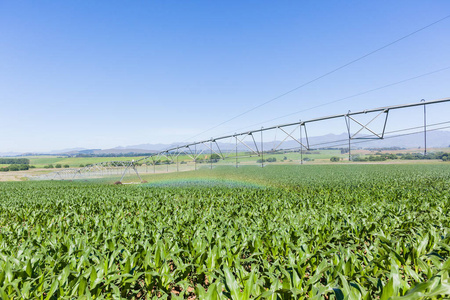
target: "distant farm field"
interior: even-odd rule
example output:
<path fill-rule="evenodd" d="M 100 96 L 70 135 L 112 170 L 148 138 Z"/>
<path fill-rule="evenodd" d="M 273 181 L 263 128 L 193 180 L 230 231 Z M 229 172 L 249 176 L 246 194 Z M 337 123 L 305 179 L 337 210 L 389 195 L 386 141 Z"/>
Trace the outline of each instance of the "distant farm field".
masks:
<path fill-rule="evenodd" d="M 0 298 L 7 299 L 301 299 L 447 299 L 450 293 L 450 166 L 444 163 L 415 165 L 273 165 L 263 168 L 251 166 L 237 168 L 221 167 L 190 172 L 144 175 L 148 183 L 132 185 L 112 185 L 113 180 L 24 182 L 0 183 Z"/>
<path fill-rule="evenodd" d="M 264 153 L 264 159 L 271 158 L 275 158 L 277 164 L 281 163 L 288 164 L 300 164 L 302 157 L 305 163 L 310 164 L 316 164 L 329 163 L 331 157 L 338 157 L 343 161 L 348 161 L 348 153 L 342 153 L 341 150 L 312 150 L 308 151 L 304 150 L 302 155 L 299 151 L 280 151 Z M 42 168 L 50 164 L 57 165 L 55 164 L 68 165 L 72 168 L 78 168 L 79 166 L 117 160 L 118 161 L 124 161 L 139 160 L 145 156 L 131 157 L 76 157 L 54 156 L 50 155 L 48 156 L 24 156 L 22 157 L 30 159 L 30 164 L 38 168 Z M 364 157 L 378 153 L 413 153 L 422 152 L 422 149 L 412 149 L 408 150 L 352 150 L 352 154 Z M 247 165 L 256 164 L 262 157 L 249 153 L 239 152 L 238 163 Z M 225 160 L 221 160 L 215 165 L 233 165 L 237 161 L 232 157 L 235 153 L 230 153 L 230 157 Z M 192 163 L 192 157 L 184 154 L 178 156 L 178 162 Z M 437 148 L 428 150 L 431 152 L 443 151 L 444 152 L 450 152 L 450 148 Z M 210 153 L 208 152 L 198 157 L 200 160 L 209 158 Z M 392 161 L 398 163 L 403 163 L 400 159 Z M 167 158 L 163 156 L 158 158 L 165 161 Z M 223 154 L 227 156 L 228 152 Z M 406 161 L 407 164 L 412 161 Z"/>
<path fill-rule="evenodd" d="M 127 161 L 136 160 L 143 157 L 116 157 L 118 158 L 112 157 L 72 157 L 50 156 L 28 156 L 30 157 L 25 156 L 24 158 L 30 158 L 30 164 L 35 166 L 39 168 L 51 164 L 56 165 L 54 164 L 68 165 L 71 167 L 78 167 L 81 165 L 91 164 L 116 160 Z"/>

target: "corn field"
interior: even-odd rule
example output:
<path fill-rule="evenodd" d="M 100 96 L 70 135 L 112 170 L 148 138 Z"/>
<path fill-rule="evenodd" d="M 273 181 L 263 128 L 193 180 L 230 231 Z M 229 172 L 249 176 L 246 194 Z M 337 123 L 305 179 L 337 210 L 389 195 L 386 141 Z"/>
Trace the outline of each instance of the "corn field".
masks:
<path fill-rule="evenodd" d="M 310 299 L 449 299 L 450 292 L 450 165 L 422 166 L 287 166 L 209 170 L 176 175 L 177 185 L 157 184 L 171 175 L 147 177 L 148 185 L 112 185 L 105 182 L 22 182 L 0 183 L 0 299 Z M 189 176 L 196 176 L 211 184 L 189 184 Z M 234 185 L 220 184 L 226 179 L 234 180 Z"/>

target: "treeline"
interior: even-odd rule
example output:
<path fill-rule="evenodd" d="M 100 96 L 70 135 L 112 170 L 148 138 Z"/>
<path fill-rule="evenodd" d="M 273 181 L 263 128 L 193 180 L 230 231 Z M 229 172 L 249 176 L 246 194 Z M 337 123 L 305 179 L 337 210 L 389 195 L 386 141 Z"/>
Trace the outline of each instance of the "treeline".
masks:
<path fill-rule="evenodd" d="M 28 164 L 13 164 L 6 167 L 4 167 L 0 168 L 0 172 L 16 171 L 27 170 L 31 168 L 35 168 L 35 166 L 31 166 Z"/>
<path fill-rule="evenodd" d="M 13 164 L 22 165 L 28 165 L 30 164 L 30 160 L 26 158 L 0 158 L 0 164 L 4 164 L 15 165 Z"/>
<path fill-rule="evenodd" d="M 423 160 L 440 159 L 444 161 L 450 161 L 450 153 L 440 152 L 435 152 L 431 153 L 428 153 L 424 155 L 420 153 L 415 153 L 397 154 L 398 156 L 399 154 L 400 159 L 411 160 Z"/>
<path fill-rule="evenodd" d="M 255 162 L 258 163 L 271 162 L 275 162 L 278 160 L 274 157 L 270 157 L 266 159 L 259 159 Z"/>
<path fill-rule="evenodd" d="M 64 166 L 60 164 L 52 165 L 54 164 L 48 164 L 50 165 L 46 165 L 43 167 L 47 169 L 50 168 L 60 168 L 65 167 L 63 168 L 68 168 L 71 167 L 67 164 L 64 165 Z M 84 165 L 83 166 L 84 168 Z"/>
<path fill-rule="evenodd" d="M 375 155 L 365 156 L 367 157 L 356 156 L 352 157 L 352 161 L 382 161 L 399 159 L 406 160 L 435 160 L 450 161 L 450 153 L 440 152 L 432 152 L 434 153 L 429 153 L 425 155 L 421 153 L 401 153 L 393 154 L 385 153 L 387 154 L 377 153 Z"/>
<path fill-rule="evenodd" d="M 352 161 L 358 162 L 359 161 L 372 161 L 370 162 L 382 161 L 398 159 L 400 157 L 398 157 L 394 154 L 390 155 L 372 155 L 365 157 L 358 156 L 354 156 L 352 157 Z"/>

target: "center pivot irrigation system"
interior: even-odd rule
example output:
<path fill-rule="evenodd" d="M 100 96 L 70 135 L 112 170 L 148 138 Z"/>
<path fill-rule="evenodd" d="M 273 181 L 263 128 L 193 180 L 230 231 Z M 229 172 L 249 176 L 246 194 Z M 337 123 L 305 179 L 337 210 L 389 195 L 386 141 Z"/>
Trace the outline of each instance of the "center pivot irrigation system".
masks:
<path fill-rule="evenodd" d="M 209 167 L 213 168 L 213 156 L 215 161 L 228 161 L 229 165 L 239 166 L 239 158 L 256 156 L 260 158 L 261 166 L 264 167 L 264 155 L 273 153 L 280 150 L 289 150 L 299 152 L 301 165 L 303 161 L 303 152 L 314 149 L 336 147 L 348 147 L 349 160 L 351 160 L 351 143 L 358 143 L 419 133 L 424 132 L 424 155 L 427 151 L 426 140 L 426 132 L 436 130 L 450 128 L 450 119 L 443 122 L 427 124 L 427 117 L 426 106 L 450 102 L 450 98 L 431 101 L 422 101 L 415 103 L 383 107 L 322 117 L 308 120 L 278 125 L 204 140 L 170 148 L 136 160 L 128 161 L 113 161 L 97 163 L 81 168 L 75 168 L 65 169 L 43 175 L 29 177 L 35 180 L 66 180 L 120 176 L 120 183 L 126 175 L 135 173 L 141 181 L 140 173 L 156 173 L 156 166 L 162 167 L 165 172 L 175 172 L 187 170 L 198 169 L 197 162 L 209 156 Z M 313 123 L 329 121 L 334 119 L 343 119 L 348 136 L 345 140 L 334 140 L 318 143 L 310 143 L 307 130 Z M 385 127 L 388 123 L 389 112 L 396 111 L 419 106 L 423 106 L 423 125 L 387 132 Z M 263 138 L 270 134 L 275 136 L 274 142 L 268 147 L 268 143 Z M 188 157 L 189 162 L 179 161 L 179 156 Z M 277 133 L 282 135 L 277 141 Z"/>

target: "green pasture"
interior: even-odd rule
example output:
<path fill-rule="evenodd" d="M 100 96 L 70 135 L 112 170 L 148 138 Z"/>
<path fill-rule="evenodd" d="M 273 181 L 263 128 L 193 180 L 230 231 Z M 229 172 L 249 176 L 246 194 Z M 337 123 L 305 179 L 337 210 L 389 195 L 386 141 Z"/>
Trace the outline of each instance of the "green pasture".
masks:
<path fill-rule="evenodd" d="M 78 167 L 82 164 L 84 165 L 117 160 L 126 161 L 137 160 L 143 157 L 72 157 L 50 156 L 28 156 L 30 157 L 25 156 L 24 158 L 30 158 L 30 165 L 34 165 L 37 167 L 43 167 L 47 165 L 51 164 L 55 165 L 56 164 L 66 165 L 67 164 L 71 167 Z"/>
<path fill-rule="evenodd" d="M 68 165 L 73 168 L 82 165 L 93 164 L 103 162 L 118 160 L 125 161 L 138 160 L 144 157 L 143 156 L 137 157 L 72 157 L 50 156 L 26 156 L 23 158 L 29 158 L 31 165 L 41 168 L 50 164 L 56 165 L 54 164 Z M 348 159 L 348 153 L 344 153 L 342 154 L 340 150 L 303 150 L 303 159 L 307 161 L 307 163 L 328 163 L 330 158 L 334 156 L 342 158 L 344 161 Z M 296 164 L 300 162 L 301 156 L 300 152 L 288 151 L 279 151 L 275 153 L 268 152 L 264 154 L 264 158 L 276 158 L 276 163 L 283 163 L 287 164 L 292 163 Z M 238 163 L 243 164 L 257 164 L 257 160 L 261 159 L 261 157 L 249 152 L 238 152 Z M 236 161 L 234 157 L 235 153 L 224 153 L 225 156 L 230 158 L 218 161 L 215 165 L 232 165 L 236 163 Z M 183 154 L 178 156 L 178 163 L 185 162 L 189 164 L 193 164 L 193 159 L 188 155 Z M 211 153 L 207 151 L 198 156 L 198 160 L 207 160 Z M 158 158 L 163 161 L 168 158 L 161 156 Z M 199 165 L 209 164 L 206 161 Z M 152 158 L 147 161 L 152 163 Z M 361 157 L 369 156 L 363 154 Z M 174 156 L 175 163 L 177 160 Z M 275 164 L 273 163 L 265 163 L 268 164 Z"/>
<path fill-rule="evenodd" d="M 30 164 L 40 168 L 50 164 L 54 164 L 68 165 L 73 168 L 79 167 L 81 165 L 93 164 L 97 163 L 117 160 L 128 161 L 141 159 L 144 156 L 136 157 L 74 157 L 50 156 L 23 156 L 30 159 Z M 328 163 L 330 158 L 334 156 L 342 158 L 344 161 L 348 159 L 348 153 L 343 153 L 339 150 L 303 150 L 303 159 L 310 163 Z M 278 151 L 274 153 L 268 152 L 264 153 L 264 158 L 276 158 L 276 163 L 300 163 L 301 155 L 299 151 Z M 249 152 L 238 152 L 238 162 L 241 164 L 250 164 L 255 163 L 262 157 Z M 227 159 L 219 161 L 216 165 L 233 165 L 237 161 L 232 157 L 236 153 L 224 153 Z M 405 150 L 385 150 L 383 151 L 373 151 L 369 154 L 361 154 L 360 157 L 366 157 L 377 152 L 388 153 L 397 153 L 408 152 Z M 192 163 L 193 159 L 188 155 L 183 154 L 178 156 L 178 162 Z M 202 160 L 207 160 L 210 155 L 210 151 L 206 151 L 197 158 Z M 448 152 L 450 148 L 439 148 L 434 149 L 429 149 L 429 152 L 438 151 Z M 421 152 L 421 149 L 414 149 L 409 152 Z M 158 157 L 163 161 L 167 159 L 165 156 Z M 353 154 L 357 153 L 357 150 L 353 150 Z M 148 161 L 151 162 L 150 158 Z M 174 156 L 176 162 L 177 160 Z"/>
<path fill-rule="evenodd" d="M 56 165 L 54 164 L 68 165 L 73 168 L 82 165 L 93 164 L 97 163 L 117 160 L 124 161 L 138 160 L 144 157 L 143 156 L 139 157 L 73 157 L 51 156 L 25 156 L 22 158 L 26 158 L 30 159 L 30 164 L 40 168 L 50 164 Z M 287 152 L 280 154 L 275 154 L 269 153 L 265 154 L 265 158 L 272 157 L 276 157 L 277 162 L 281 162 L 285 156 L 287 159 L 287 163 L 289 160 L 296 161 L 300 161 L 300 152 Z M 304 154 L 303 158 L 308 157 L 312 159 L 328 159 L 332 156 L 340 155 L 340 151 L 336 150 L 321 150 L 319 154 Z M 260 157 L 256 155 L 250 156 L 250 153 L 240 152 L 239 155 L 238 161 L 242 163 L 249 162 L 256 162 Z M 179 155 L 178 160 L 180 162 L 192 162 L 192 158 L 187 155 Z M 225 160 L 221 160 L 218 164 L 235 164 L 235 158 L 230 158 Z M 199 159 L 208 159 L 210 152 L 199 155 Z M 161 156 L 160 160 L 166 160 L 165 156 Z M 149 159 L 149 163 L 153 160 Z"/>

